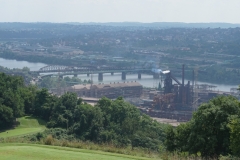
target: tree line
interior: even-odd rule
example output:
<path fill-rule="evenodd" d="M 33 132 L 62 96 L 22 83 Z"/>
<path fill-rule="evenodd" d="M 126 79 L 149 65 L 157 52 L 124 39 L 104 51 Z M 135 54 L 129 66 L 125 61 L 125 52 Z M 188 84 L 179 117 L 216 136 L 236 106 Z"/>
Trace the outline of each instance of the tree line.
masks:
<path fill-rule="evenodd" d="M 24 115 L 32 115 L 41 118 L 47 122 L 46 126 L 49 128 L 61 128 L 67 130 L 68 134 L 73 136 L 78 139 L 83 140 L 89 140 L 98 143 L 111 143 L 117 146 L 126 146 L 130 145 L 133 147 L 142 147 L 154 150 L 158 150 L 159 146 L 163 144 L 165 139 L 165 131 L 166 125 L 163 125 L 153 120 L 148 116 L 143 114 L 134 106 L 128 103 L 121 97 L 115 100 L 111 100 L 103 97 L 95 106 L 92 106 L 83 102 L 79 99 L 75 93 L 66 93 L 60 97 L 50 94 L 46 88 L 40 89 L 34 86 L 24 86 L 23 78 L 15 76 L 11 76 L 1 73 L 0 76 L 1 91 L 0 122 L 0 130 L 1 130 L 11 127 L 15 120 L 15 119 Z"/>
<path fill-rule="evenodd" d="M 64 79 L 60 79 L 57 77 L 46 77 L 42 78 L 39 84 L 39 87 L 50 89 L 59 87 L 59 85 L 62 87 L 67 87 L 71 86 L 75 84 L 90 84 L 91 82 L 91 80 L 90 79 L 86 80 L 86 79 L 83 80 L 77 77 L 71 77 L 73 78 L 67 77 L 62 78 Z"/>
<path fill-rule="evenodd" d="M 218 158 L 219 155 L 231 155 L 240 156 L 239 152 L 240 148 L 239 146 L 240 142 L 240 105 L 239 101 L 235 98 L 231 96 L 223 96 L 212 99 L 208 102 L 201 105 L 198 110 L 194 113 L 192 118 L 189 122 L 180 125 L 176 128 L 169 127 L 166 133 L 166 144 L 167 150 L 172 151 L 183 152 L 187 152 L 191 154 L 201 154 L 202 157 L 207 157 Z"/>
<path fill-rule="evenodd" d="M 57 129 L 57 136 L 59 136 L 60 131 L 67 135 L 83 141 L 91 141 L 97 143 L 113 144 L 116 146 L 124 147 L 131 146 L 132 148 L 139 147 L 145 148 L 152 150 L 158 151 L 164 147 L 169 153 L 186 153 L 196 155 L 200 155 L 206 158 L 217 158 L 221 155 L 230 155 L 239 156 L 240 132 L 240 105 L 239 100 L 231 96 L 221 96 L 213 99 L 206 103 L 202 104 L 194 114 L 192 118 L 189 122 L 182 124 L 175 128 L 167 125 L 161 124 L 146 115 L 141 113 L 136 107 L 126 102 L 121 96 L 115 100 L 111 100 L 104 97 L 100 99 L 98 103 L 94 106 L 85 103 L 74 93 L 66 93 L 61 96 L 56 96 L 49 93 L 45 88 L 39 89 L 35 86 L 25 86 L 22 77 L 6 75 L 0 72 L 0 131 L 9 128 L 14 124 L 16 118 L 26 115 L 31 115 L 42 119 L 46 121 L 46 126 L 51 129 Z M 39 139 L 40 135 L 38 133 L 36 139 Z"/>

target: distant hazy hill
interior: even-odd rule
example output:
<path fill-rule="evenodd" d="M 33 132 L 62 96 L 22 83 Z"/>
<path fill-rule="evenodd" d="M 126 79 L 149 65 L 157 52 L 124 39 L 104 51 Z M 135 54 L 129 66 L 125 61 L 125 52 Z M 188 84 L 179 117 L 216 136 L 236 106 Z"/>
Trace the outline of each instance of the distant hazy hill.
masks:
<path fill-rule="evenodd" d="M 119 26 L 124 27 L 122 26 L 140 27 L 152 27 L 157 28 L 155 27 L 162 28 L 198 28 L 233 28 L 240 27 L 240 24 L 222 23 L 191 23 L 173 22 L 159 22 L 149 23 L 131 22 L 115 22 L 101 23 L 97 23 L 94 22 L 90 23 L 67 23 L 69 24 L 73 24 L 78 25 L 82 24 L 89 25 L 98 25 L 115 26 Z"/>
<path fill-rule="evenodd" d="M 240 27 L 240 24 L 222 23 L 192 23 L 172 22 L 158 22 L 150 23 L 130 22 L 116 22 L 98 23 L 94 22 L 88 23 L 68 22 L 70 23 L 50 23 L 44 22 L 32 23 L 12 22 L 11 23 L 5 22 L 0 22 L 0 29 L 24 29 L 28 28 L 35 29 L 51 29 L 55 28 L 60 27 L 68 28 L 68 25 L 82 25 L 103 26 L 122 27 L 135 27 L 139 28 L 140 27 L 159 28 L 233 28 Z"/>

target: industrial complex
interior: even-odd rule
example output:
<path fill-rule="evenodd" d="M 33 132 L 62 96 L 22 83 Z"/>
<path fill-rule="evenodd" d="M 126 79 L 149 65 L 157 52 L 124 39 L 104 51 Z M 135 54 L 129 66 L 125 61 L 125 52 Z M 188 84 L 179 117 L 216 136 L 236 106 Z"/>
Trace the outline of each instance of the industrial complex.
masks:
<path fill-rule="evenodd" d="M 152 90 L 144 90 L 143 92 L 145 97 L 144 98 L 141 105 L 138 105 L 141 110 L 145 113 L 153 117 L 172 119 L 175 119 L 179 121 L 187 121 L 191 119 L 193 111 L 195 111 L 199 105 L 203 103 L 208 101 L 213 98 L 220 95 L 230 95 L 234 92 L 221 92 L 213 90 L 217 86 L 213 86 L 204 84 L 197 85 L 197 71 L 193 72 L 193 78 L 192 82 L 188 81 L 185 84 L 184 72 L 185 74 L 184 68 L 184 64 L 182 67 L 182 82 L 179 82 L 173 75 L 170 70 L 162 73 L 165 75 L 164 84 L 164 89 L 160 91 Z"/>
<path fill-rule="evenodd" d="M 236 91 L 232 89 L 232 92 L 220 92 L 215 90 L 215 86 L 204 84 L 197 84 L 197 69 L 192 72 L 193 81 L 185 81 L 185 67 L 186 66 L 182 65 L 181 74 L 181 83 L 170 70 L 163 71 L 159 69 L 152 71 L 153 78 L 158 79 L 160 84 L 160 78 L 163 79 L 163 87 L 158 89 L 154 88 L 144 88 L 139 82 L 135 81 L 113 82 L 107 84 L 102 82 L 97 84 L 80 84 L 67 87 L 59 89 L 53 89 L 51 90 L 53 94 L 56 94 L 68 92 L 74 92 L 85 101 L 88 103 L 95 104 L 97 103 L 96 99 L 98 99 L 102 97 L 106 97 L 111 99 L 115 99 L 120 96 L 124 97 L 126 100 L 135 105 L 143 112 L 153 117 L 160 118 L 170 119 L 174 119 L 178 121 L 187 121 L 191 119 L 193 111 L 195 111 L 199 105 L 219 95 L 233 95 Z"/>
<path fill-rule="evenodd" d="M 136 97 L 140 97 L 142 95 L 142 91 L 143 89 L 142 85 L 135 81 L 130 81 L 132 82 L 117 83 L 113 82 L 115 83 L 106 84 L 100 83 L 96 85 L 96 84 L 77 85 L 76 85 L 66 88 L 66 91 L 78 93 L 76 94 L 80 97 L 89 97 L 100 98 L 104 96 L 111 99 L 114 99 L 120 96 L 125 97 L 132 98 Z"/>

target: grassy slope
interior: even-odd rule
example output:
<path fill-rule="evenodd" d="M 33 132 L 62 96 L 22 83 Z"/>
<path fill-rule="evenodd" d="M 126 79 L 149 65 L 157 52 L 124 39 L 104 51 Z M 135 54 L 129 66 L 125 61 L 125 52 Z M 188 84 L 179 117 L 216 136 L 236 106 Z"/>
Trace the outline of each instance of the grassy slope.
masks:
<path fill-rule="evenodd" d="M 81 149 L 77 149 L 64 147 L 48 146 L 41 145 L 25 144 L 17 144 L 7 143 L 9 144 L 3 143 L 5 144 L 0 144 L 0 160 L 5 159 L 12 160 L 10 159 L 27 160 L 34 160 L 49 159 L 54 160 L 54 159 L 58 160 L 62 159 L 66 160 L 69 159 L 73 160 L 77 159 L 86 160 L 108 160 L 112 159 L 117 160 L 128 160 L 139 159 L 146 160 L 149 158 L 138 157 L 125 155 L 110 153 L 98 151 L 89 150 Z"/>
<path fill-rule="evenodd" d="M 21 124 L 14 129 L 7 130 L 3 132 L 0 132 L 0 137 L 5 138 L 10 137 L 23 135 L 38 132 L 44 130 L 45 126 L 44 127 L 45 122 L 39 119 L 28 116 L 20 118 L 18 118 L 18 120 L 20 123 Z"/>

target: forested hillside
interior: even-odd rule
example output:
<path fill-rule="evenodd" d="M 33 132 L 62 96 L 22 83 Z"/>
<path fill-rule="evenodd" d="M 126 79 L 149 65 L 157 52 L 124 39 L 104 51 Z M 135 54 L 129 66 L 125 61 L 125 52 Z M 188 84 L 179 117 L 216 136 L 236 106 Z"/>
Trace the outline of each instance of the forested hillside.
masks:
<path fill-rule="evenodd" d="M 148 116 L 142 113 L 134 106 L 124 101 L 122 96 L 115 100 L 111 100 L 103 97 L 94 107 L 90 105 L 82 102 L 82 99 L 78 99 L 77 95 L 73 93 L 67 93 L 59 97 L 50 94 L 47 89 L 39 89 L 34 86 L 25 86 L 22 77 L 12 76 L 0 73 L 0 132 L 5 129 L 11 128 L 18 123 L 15 123 L 16 118 L 26 115 L 30 115 L 46 121 L 47 130 L 43 132 L 27 136 L 29 138 L 27 142 L 33 142 L 51 145 L 53 139 L 63 140 L 64 147 L 69 142 L 89 141 L 98 144 L 110 144 L 116 147 L 121 147 L 142 148 L 160 153 L 164 151 L 168 154 L 176 153 L 179 155 L 189 155 L 200 156 L 206 158 L 219 158 L 220 155 L 224 156 L 233 157 L 228 155 L 239 156 L 240 133 L 240 104 L 237 98 L 224 96 L 215 98 L 207 103 L 201 105 L 198 110 L 194 113 L 193 117 L 190 121 L 175 128 L 157 122 Z"/>
<path fill-rule="evenodd" d="M 1 105 L 0 112 L 1 116 L 0 123 L 0 129 L 10 128 L 14 123 L 15 118 L 25 115 L 32 115 L 41 118 L 47 122 L 47 128 L 62 128 L 67 130 L 67 134 L 81 140 L 90 140 L 99 143 L 106 143 L 110 142 L 118 146 L 125 146 L 130 145 L 133 147 L 140 147 L 138 146 L 149 148 L 157 151 L 159 146 L 164 143 L 165 137 L 164 129 L 165 125 L 162 125 L 157 122 L 152 120 L 149 116 L 140 113 L 140 111 L 134 106 L 126 102 L 120 97 L 113 101 L 106 98 L 102 98 L 95 107 L 82 102 L 82 100 L 77 98 L 76 94 L 72 93 L 67 93 L 59 97 L 50 94 L 47 89 L 38 90 L 36 87 L 32 86 L 24 87 L 23 80 L 21 77 L 13 77 L 2 73 L 0 76 L 1 84 Z"/>
<path fill-rule="evenodd" d="M 170 127 L 167 132 L 166 145 L 168 150 L 170 151 L 187 152 L 191 154 L 199 154 L 204 157 L 218 158 L 219 155 L 228 155 L 230 154 L 239 155 L 239 151 L 240 137 L 239 133 L 240 131 L 239 124 L 240 126 L 240 107 L 239 102 L 236 98 L 232 97 L 226 97 L 218 97 L 211 100 L 207 103 L 200 106 L 197 112 L 195 112 L 191 121 L 187 122 L 186 124 L 182 124 L 175 129 Z"/>

